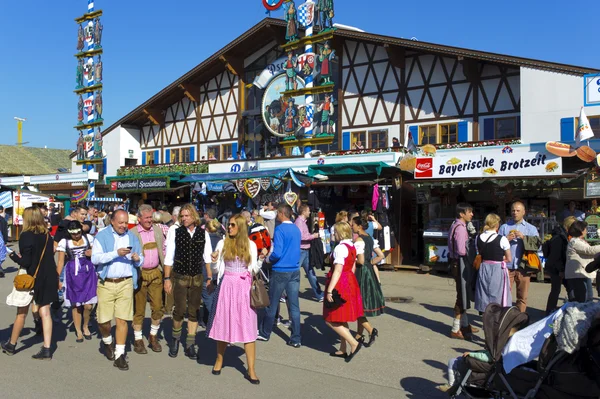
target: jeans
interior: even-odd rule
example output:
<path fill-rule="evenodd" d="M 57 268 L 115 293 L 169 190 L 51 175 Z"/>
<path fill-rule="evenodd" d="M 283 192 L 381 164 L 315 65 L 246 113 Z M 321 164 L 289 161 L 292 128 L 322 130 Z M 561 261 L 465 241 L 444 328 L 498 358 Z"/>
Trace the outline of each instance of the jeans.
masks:
<path fill-rule="evenodd" d="M 581 303 L 591 301 L 593 298 L 593 287 L 592 280 L 588 278 L 576 278 L 567 280 L 570 293 L 571 300 Z"/>
<path fill-rule="evenodd" d="M 206 325 L 209 319 L 210 313 L 212 310 L 214 295 L 215 292 L 214 289 L 217 283 L 217 279 L 215 276 L 212 280 L 213 291 L 209 293 L 207 287 L 207 280 L 203 281 L 202 293 L 203 307 L 203 313 L 202 320 Z"/>
<path fill-rule="evenodd" d="M 562 285 L 563 285 L 569 294 L 569 290 L 565 280 L 561 278 L 557 272 L 547 272 L 551 278 L 551 289 L 548 297 L 546 309 L 546 313 L 549 314 L 555 311 L 557 307 Z"/>
<path fill-rule="evenodd" d="M 259 335 L 269 340 L 272 331 L 276 313 L 279 305 L 279 300 L 284 290 L 287 292 L 287 302 L 289 306 L 289 310 L 291 322 L 291 332 L 290 343 L 301 343 L 300 324 L 299 294 L 300 278 L 300 270 L 290 272 L 282 272 L 272 271 L 269 283 L 269 292 L 270 306 L 260 313 L 262 320 L 259 320 Z"/>
<path fill-rule="evenodd" d="M 323 298 L 323 293 L 317 279 L 314 269 L 310 264 L 309 259 L 310 250 L 306 249 L 301 249 L 300 264 L 304 270 L 316 298 L 319 299 Z"/>

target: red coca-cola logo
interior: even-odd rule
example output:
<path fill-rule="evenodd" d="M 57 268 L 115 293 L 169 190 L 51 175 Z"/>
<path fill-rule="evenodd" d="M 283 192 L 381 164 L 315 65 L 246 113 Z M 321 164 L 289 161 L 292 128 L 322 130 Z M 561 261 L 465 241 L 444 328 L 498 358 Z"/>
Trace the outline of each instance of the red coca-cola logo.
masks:
<path fill-rule="evenodd" d="M 415 178 L 429 178 L 433 177 L 433 162 L 432 158 L 417 158 L 416 162 L 415 171 Z"/>

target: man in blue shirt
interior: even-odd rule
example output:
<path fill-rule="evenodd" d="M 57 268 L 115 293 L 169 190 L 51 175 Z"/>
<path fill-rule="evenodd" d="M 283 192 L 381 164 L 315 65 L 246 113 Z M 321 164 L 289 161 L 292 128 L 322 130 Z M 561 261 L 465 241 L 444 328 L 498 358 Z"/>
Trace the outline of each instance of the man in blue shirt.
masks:
<path fill-rule="evenodd" d="M 516 283 L 517 295 L 517 306 L 521 312 L 526 312 L 528 292 L 530 281 L 530 276 L 523 268 L 518 267 L 524 253 L 524 238 L 527 236 L 539 236 L 537 228 L 523 220 L 526 213 L 525 205 L 520 201 L 515 201 L 511 207 L 512 220 L 502 225 L 497 233 L 509 239 L 512 258 L 512 262 L 508 265 L 511 287 Z"/>
<path fill-rule="evenodd" d="M 300 275 L 300 257 L 301 233 L 298 227 L 291 222 L 292 208 L 286 204 L 282 204 L 277 209 L 277 219 L 282 223 L 275 228 L 273 240 L 273 249 L 268 261 L 273 264 L 273 270 L 269 283 L 269 292 L 270 306 L 265 310 L 264 315 L 259 322 L 259 334 L 257 340 L 268 341 L 271 334 L 279 301 L 284 290 L 286 291 L 292 330 L 290 341 L 286 344 L 298 349 L 301 345 L 299 297 Z"/>

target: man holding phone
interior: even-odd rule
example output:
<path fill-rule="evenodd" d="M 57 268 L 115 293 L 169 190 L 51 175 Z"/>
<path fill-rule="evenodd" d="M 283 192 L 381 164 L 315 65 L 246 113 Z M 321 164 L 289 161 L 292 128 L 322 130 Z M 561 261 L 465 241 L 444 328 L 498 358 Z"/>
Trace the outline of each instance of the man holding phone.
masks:
<path fill-rule="evenodd" d="M 104 353 L 109 360 L 114 360 L 114 366 L 122 370 L 129 370 L 125 355 L 125 346 L 128 330 L 128 322 L 133 320 L 133 307 L 134 291 L 137 287 L 138 279 L 138 268 L 143 264 L 143 256 L 140 242 L 134 234 L 127 230 L 128 216 L 127 212 L 123 210 L 118 210 L 113 213 L 110 226 L 99 232 L 95 238 L 92 250 L 92 261 L 97 267 L 99 280 L 97 291 L 98 300 L 97 319 L 104 346 Z M 114 317 L 116 321 L 116 347 L 113 343 L 111 332 L 111 322 Z"/>

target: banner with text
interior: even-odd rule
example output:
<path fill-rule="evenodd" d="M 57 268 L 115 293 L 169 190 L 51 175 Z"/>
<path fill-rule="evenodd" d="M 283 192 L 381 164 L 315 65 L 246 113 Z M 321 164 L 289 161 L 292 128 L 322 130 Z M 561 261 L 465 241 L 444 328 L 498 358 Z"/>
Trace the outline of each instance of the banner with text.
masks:
<path fill-rule="evenodd" d="M 141 192 L 152 191 L 158 191 L 168 189 L 170 185 L 170 179 L 167 177 L 161 177 L 159 178 L 144 178 L 127 180 L 115 181 L 111 181 L 110 187 L 111 191 L 137 191 Z"/>
<path fill-rule="evenodd" d="M 431 178 L 442 179 L 446 178 L 451 179 L 493 177 L 515 177 L 538 176 L 562 176 L 562 159 L 547 152 L 514 152 L 516 153 L 475 155 L 459 154 L 450 156 L 422 157 L 417 158 L 414 176 L 418 179 L 427 179 Z"/>

